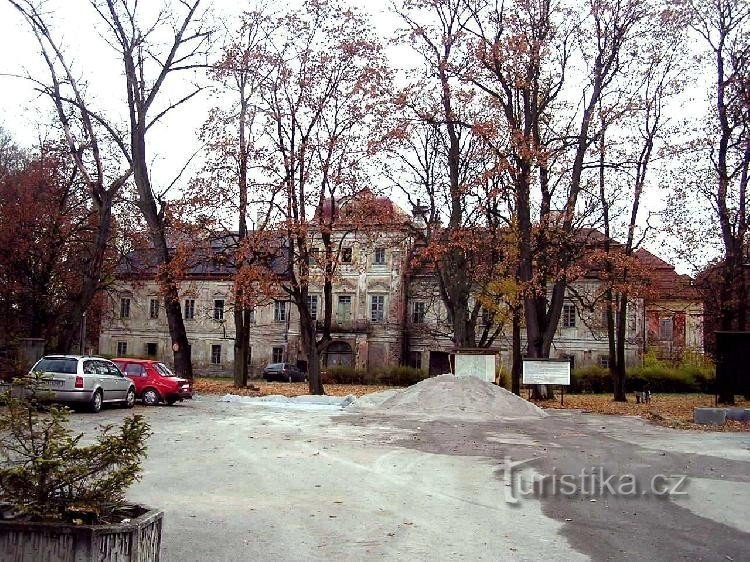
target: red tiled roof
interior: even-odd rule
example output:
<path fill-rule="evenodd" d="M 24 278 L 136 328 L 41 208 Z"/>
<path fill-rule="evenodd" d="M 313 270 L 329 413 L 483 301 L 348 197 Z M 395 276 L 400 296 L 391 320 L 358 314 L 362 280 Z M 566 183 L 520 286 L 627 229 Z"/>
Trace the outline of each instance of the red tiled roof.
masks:
<path fill-rule="evenodd" d="M 687 275 L 677 273 L 672 265 L 645 249 L 641 248 L 636 251 L 635 256 L 645 265 L 645 269 L 649 272 L 649 285 L 653 292 L 652 299 L 659 300 L 680 299 L 695 300 L 700 301 L 701 297 L 693 279 Z"/>

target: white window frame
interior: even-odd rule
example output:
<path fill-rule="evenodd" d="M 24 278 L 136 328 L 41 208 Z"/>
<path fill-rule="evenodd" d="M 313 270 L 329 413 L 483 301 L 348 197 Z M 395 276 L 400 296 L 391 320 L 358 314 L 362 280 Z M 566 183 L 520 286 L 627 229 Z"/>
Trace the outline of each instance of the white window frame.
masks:
<path fill-rule="evenodd" d="M 563 305 L 560 322 L 562 328 L 567 329 L 576 328 L 576 319 L 577 313 L 575 304 L 566 302 Z"/>
<path fill-rule="evenodd" d="M 313 320 L 317 320 L 318 316 L 318 308 L 319 300 L 318 295 L 307 295 L 307 301 L 308 309 L 310 313 Z"/>
<path fill-rule="evenodd" d="M 120 302 L 120 318 L 124 318 L 126 319 L 130 318 L 131 306 L 131 297 L 121 297 Z"/>
<path fill-rule="evenodd" d="M 119 357 L 123 357 L 127 355 L 127 341 L 118 341 L 117 344 L 117 348 L 116 346 L 117 351 L 116 356 Z"/>
<path fill-rule="evenodd" d="M 213 319 L 217 321 L 224 321 L 225 305 L 225 299 L 214 299 Z"/>
<path fill-rule="evenodd" d="M 195 318 L 195 298 L 189 298 L 184 300 L 183 319 L 191 320 Z"/>
<path fill-rule="evenodd" d="M 337 321 L 342 322 L 346 322 L 351 321 L 353 314 L 353 299 L 351 294 L 347 294 L 345 295 L 337 295 L 337 302 L 336 317 Z M 343 316 L 342 311 L 342 302 L 348 302 L 348 313 L 346 317 Z"/>
<path fill-rule="evenodd" d="M 373 265 L 378 266 L 385 266 L 387 262 L 386 255 L 386 249 L 383 247 L 375 247 L 373 255 Z"/>
<path fill-rule="evenodd" d="M 274 303 L 274 322 L 286 322 L 288 318 L 288 313 L 286 305 L 287 301 L 276 300 Z"/>
<path fill-rule="evenodd" d="M 370 295 L 370 321 L 379 323 L 385 321 L 385 295 L 381 294 L 376 294 L 374 295 Z M 377 304 L 375 303 L 377 298 Z"/>
<path fill-rule="evenodd" d="M 223 352 L 221 344 L 211 344 L 211 365 L 218 366 L 222 365 L 223 357 Z M 218 358 L 215 353 L 218 349 Z"/>

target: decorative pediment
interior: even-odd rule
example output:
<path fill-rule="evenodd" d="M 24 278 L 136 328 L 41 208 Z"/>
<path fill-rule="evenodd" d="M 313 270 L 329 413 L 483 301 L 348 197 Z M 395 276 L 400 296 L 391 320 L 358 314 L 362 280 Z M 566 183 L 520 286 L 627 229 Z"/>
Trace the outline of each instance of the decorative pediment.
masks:
<path fill-rule="evenodd" d="M 391 288 L 390 279 L 374 279 L 368 281 L 368 287 L 367 285 L 368 292 L 390 292 Z"/>

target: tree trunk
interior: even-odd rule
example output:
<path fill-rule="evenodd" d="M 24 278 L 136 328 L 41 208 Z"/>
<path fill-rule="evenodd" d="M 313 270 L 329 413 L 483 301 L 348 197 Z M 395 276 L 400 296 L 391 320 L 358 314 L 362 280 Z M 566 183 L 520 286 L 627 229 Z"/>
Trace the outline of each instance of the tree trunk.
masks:
<path fill-rule="evenodd" d="M 248 358 L 249 354 L 250 312 L 240 305 L 235 304 L 234 316 L 235 330 L 234 353 L 233 384 L 235 388 L 245 388 L 248 383 Z"/>
<path fill-rule="evenodd" d="M 300 332 L 302 340 L 302 344 L 307 356 L 307 371 L 309 390 L 310 394 L 315 395 L 324 395 L 325 393 L 322 382 L 320 367 L 320 356 L 316 339 L 315 324 L 309 314 L 306 307 L 298 307 L 300 312 Z"/>
<path fill-rule="evenodd" d="M 513 311 L 512 326 L 512 359 L 511 384 L 513 393 L 520 396 L 521 390 L 522 368 L 521 333 L 521 321 L 520 312 L 516 306 Z"/>
<path fill-rule="evenodd" d="M 616 323 L 615 370 L 613 374 L 613 387 L 614 401 L 623 402 L 627 402 L 627 396 L 625 386 L 626 376 L 625 346 L 627 322 L 628 298 L 627 292 L 619 295 L 619 306 Z"/>
<path fill-rule="evenodd" d="M 164 268 L 159 276 L 161 287 L 166 288 L 165 295 L 165 308 L 170 336 L 171 337 L 175 371 L 178 376 L 192 380 L 194 377 L 192 366 L 191 349 L 187 336 L 182 314 L 177 287 L 174 281 L 168 273 L 165 274 L 166 268 Z"/>

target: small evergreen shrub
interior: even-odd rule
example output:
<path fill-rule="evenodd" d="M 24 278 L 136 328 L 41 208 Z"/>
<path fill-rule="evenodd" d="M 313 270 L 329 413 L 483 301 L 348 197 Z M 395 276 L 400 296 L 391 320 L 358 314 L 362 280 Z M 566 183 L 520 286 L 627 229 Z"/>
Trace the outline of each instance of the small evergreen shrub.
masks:
<path fill-rule="evenodd" d="M 11 397 L 9 391 L 0 398 L 0 501 L 11 508 L 16 518 L 34 521 L 61 521 L 77 523 L 94 523 L 107 522 L 108 518 L 124 507 L 126 490 L 140 478 L 141 464 L 146 454 L 145 443 L 151 429 L 141 415 L 126 417 L 120 427 L 104 426 L 93 444 L 81 445 L 82 434 L 74 435 L 68 426 L 70 411 L 59 405 L 43 406 L 38 380 L 30 384 L 29 392 L 21 399 Z"/>

